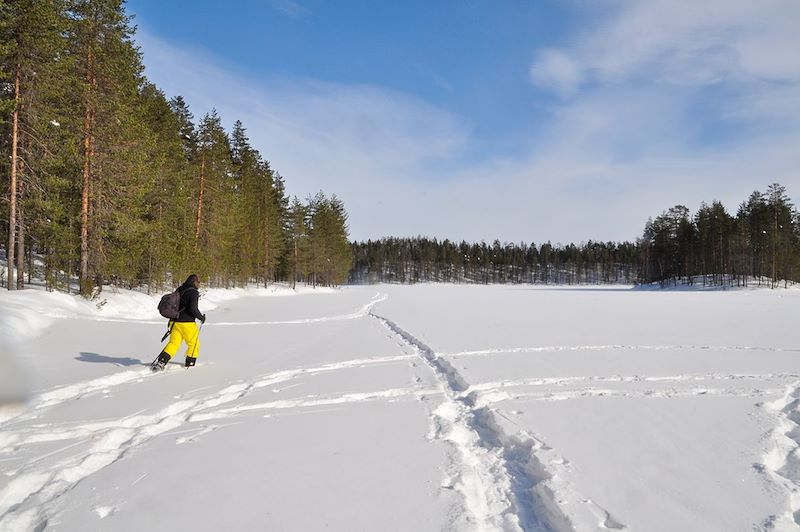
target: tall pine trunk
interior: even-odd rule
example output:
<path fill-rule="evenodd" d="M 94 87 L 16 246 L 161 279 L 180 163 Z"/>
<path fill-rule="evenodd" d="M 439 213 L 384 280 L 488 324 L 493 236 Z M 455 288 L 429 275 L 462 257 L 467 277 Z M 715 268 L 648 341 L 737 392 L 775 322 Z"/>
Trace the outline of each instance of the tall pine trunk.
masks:
<path fill-rule="evenodd" d="M 24 289 L 25 256 L 25 226 L 23 220 L 23 213 L 20 209 L 18 215 L 17 228 L 18 226 L 17 236 L 17 252 L 16 256 L 17 268 L 17 289 L 20 290 Z"/>
<path fill-rule="evenodd" d="M 25 235 L 24 212 L 23 206 L 24 204 L 24 187 L 20 176 L 24 175 L 24 161 L 19 159 L 18 163 L 19 173 L 17 186 L 18 190 L 17 197 L 17 209 L 16 224 L 17 228 L 16 235 L 17 244 L 16 261 L 16 288 L 20 290 L 24 289 L 25 255 Z"/>
<path fill-rule="evenodd" d="M 196 242 L 199 239 L 201 223 L 201 219 L 203 203 L 204 192 L 205 176 L 205 152 L 201 156 L 200 181 L 197 212 L 196 218 L 195 237 Z"/>
<path fill-rule="evenodd" d="M 16 287 L 14 271 L 15 255 L 15 236 L 17 220 L 17 178 L 18 156 L 19 116 L 20 74 L 20 66 L 16 65 L 14 85 L 14 101 L 15 105 L 12 117 L 12 132 L 11 161 L 9 191 L 9 201 L 10 205 L 9 216 L 9 243 L 7 249 L 8 290 L 14 290 Z"/>
<path fill-rule="evenodd" d="M 777 273 L 778 237 L 778 209 L 776 204 L 773 208 L 774 210 L 774 223 L 772 241 L 773 239 L 772 252 L 772 279 L 771 288 L 775 288 L 778 284 Z"/>
<path fill-rule="evenodd" d="M 93 136 L 95 112 L 94 107 L 95 103 L 94 99 L 97 80 L 95 74 L 94 54 L 90 46 L 87 52 L 87 67 L 86 74 L 87 90 L 84 113 L 84 138 L 83 142 L 84 152 L 84 159 L 82 181 L 81 228 L 80 263 L 80 293 L 85 296 L 90 295 L 89 278 L 89 209 L 91 193 L 91 169 L 94 156 L 94 140 Z"/>
<path fill-rule="evenodd" d="M 267 232 L 267 236 L 265 236 L 265 273 L 264 271 L 265 279 L 265 288 L 267 287 L 270 281 L 271 274 L 270 271 L 270 252 L 269 237 Z"/>
<path fill-rule="evenodd" d="M 292 289 L 295 289 L 297 277 L 299 255 L 298 252 L 298 246 L 297 239 L 295 239 L 294 242 L 293 259 L 294 257 L 293 264 L 292 287 Z"/>

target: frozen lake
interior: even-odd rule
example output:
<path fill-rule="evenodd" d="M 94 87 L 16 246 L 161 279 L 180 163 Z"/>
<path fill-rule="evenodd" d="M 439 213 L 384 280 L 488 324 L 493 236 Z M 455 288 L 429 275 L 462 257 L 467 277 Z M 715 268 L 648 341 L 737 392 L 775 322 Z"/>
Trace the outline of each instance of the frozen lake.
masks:
<path fill-rule="evenodd" d="M 200 305 L 207 315 L 198 367 L 187 370 L 173 363 L 165 373 L 152 375 L 145 366 L 156 356 L 163 327 L 152 297 L 126 292 L 107 294 L 104 306 L 37 291 L 1 294 L 0 328 L 27 377 L 30 400 L 25 410 L 0 413 L 0 530 L 220 530 L 513 530 L 540 531 L 624 529 L 648 531 L 797 530 L 800 513 L 800 466 L 798 462 L 800 375 L 800 334 L 796 325 L 800 290 L 663 291 L 612 287 L 384 285 L 294 293 L 285 289 L 205 292 Z"/>

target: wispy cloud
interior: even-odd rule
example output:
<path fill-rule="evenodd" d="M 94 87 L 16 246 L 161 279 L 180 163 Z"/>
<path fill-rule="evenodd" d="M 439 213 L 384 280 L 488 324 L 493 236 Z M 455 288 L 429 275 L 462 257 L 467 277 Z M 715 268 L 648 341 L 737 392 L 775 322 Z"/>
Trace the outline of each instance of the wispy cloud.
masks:
<path fill-rule="evenodd" d="M 471 117 L 455 115 L 412 95 L 372 85 L 335 83 L 293 78 L 254 79 L 204 50 L 192 49 L 140 34 L 148 76 L 170 95 L 183 94 L 197 115 L 215 106 L 228 124 L 242 118 L 253 142 L 286 178 L 290 193 L 303 197 L 320 189 L 339 195 L 348 206 L 352 236 L 359 239 L 420 234 L 466 240 L 563 241 L 632 239 L 639 235 L 646 219 L 679 202 L 695 209 L 702 200 L 720 199 L 732 210 L 753 190 L 780 180 L 794 194 L 800 193 L 800 67 L 793 51 L 800 49 L 800 34 L 794 33 L 800 5 L 792 0 L 753 3 L 736 0 L 678 3 L 659 0 L 611 1 L 616 10 L 567 35 L 562 46 L 551 46 L 537 53 L 529 74 L 535 86 L 561 95 L 547 110 L 550 118 L 539 123 L 526 151 L 512 158 L 494 155 L 473 139 Z"/>
<path fill-rule="evenodd" d="M 793 148 L 800 140 L 800 55 L 793 52 L 800 49 L 800 4 L 791 0 L 757 1 L 735 0 L 708 0 L 701 2 L 676 2 L 664 0 L 620 0 L 601 4 L 612 11 L 594 13 L 593 22 L 566 37 L 562 46 L 538 51 L 530 71 L 532 83 L 561 97 L 551 109 L 554 119 L 545 129 L 545 143 L 538 146 L 552 160 L 596 163 L 595 169 L 584 172 L 586 185 L 601 183 L 648 206 L 652 215 L 678 201 L 695 208 L 701 200 L 721 199 L 733 210 L 747 192 L 781 180 L 795 194 L 800 192 L 799 150 Z M 585 9 L 597 9 L 597 4 L 582 3 Z"/>
<path fill-rule="evenodd" d="M 557 49 L 548 49 L 538 52 L 536 60 L 530 70 L 531 79 L 535 85 L 550 89 L 564 96 L 569 96 L 574 94 L 583 82 L 585 67 L 581 65 L 565 52 Z"/>
<path fill-rule="evenodd" d="M 309 10 L 300 4 L 292 0 L 269 0 L 269 1 L 273 8 L 290 17 L 296 18 L 306 16 L 310 14 Z"/>
<path fill-rule="evenodd" d="M 610 13 L 600 15 L 600 22 L 571 37 L 569 46 L 540 51 L 532 67 L 532 78 L 538 85 L 561 91 L 563 87 L 574 88 L 588 82 L 617 84 L 635 81 L 697 86 L 723 82 L 742 83 L 765 81 L 800 83 L 800 54 L 795 53 L 800 47 L 800 33 L 797 29 L 800 18 L 800 4 L 793 0 L 772 0 L 765 2 L 750 0 L 705 0 L 701 2 L 676 2 L 669 0 L 623 0 L 602 5 L 616 7 Z"/>
<path fill-rule="evenodd" d="M 147 75 L 170 95 L 183 94 L 198 117 L 215 107 L 228 125 L 237 119 L 242 119 L 254 144 L 287 179 L 289 192 L 302 197 L 321 189 L 341 196 L 350 208 L 353 233 L 359 237 L 397 232 L 397 225 L 415 205 L 413 195 L 421 191 L 431 175 L 428 167 L 457 157 L 467 142 L 470 128 L 467 122 L 422 100 L 403 93 L 369 85 L 339 84 L 306 79 L 275 78 L 257 83 L 236 73 L 206 51 L 174 45 L 143 32 L 137 37 L 144 51 Z"/>

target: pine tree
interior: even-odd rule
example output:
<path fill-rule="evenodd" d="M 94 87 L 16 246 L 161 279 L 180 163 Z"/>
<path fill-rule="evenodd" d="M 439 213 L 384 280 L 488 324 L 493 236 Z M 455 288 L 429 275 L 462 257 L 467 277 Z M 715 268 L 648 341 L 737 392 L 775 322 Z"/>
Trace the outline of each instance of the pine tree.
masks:
<path fill-rule="evenodd" d="M 704 201 L 694 218 L 697 235 L 696 249 L 695 253 L 699 258 L 699 272 L 703 277 L 704 285 L 706 281 L 706 276 L 710 273 L 712 277 L 711 284 L 724 284 L 724 274 L 735 274 L 730 258 L 731 254 L 731 241 L 734 222 L 722 204 L 718 201 L 714 201 L 710 207 Z"/>
<path fill-rule="evenodd" d="M 254 277 L 258 260 L 259 238 L 259 226 L 250 222 L 260 216 L 258 198 L 258 170 L 260 155 L 251 146 L 244 127 L 241 121 L 237 120 L 234 125 L 231 135 L 232 185 L 232 197 L 236 207 L 229 214 L 235 227 L 233 258 L 235 270 L 232 275 L 236 281 L 244 284 Z"/>
<path fill-rule="evenodd" d="M 60 77 L 54 74 L 59 60 L 63 55 L 65 40 L 63 35 L 65 22 L 63 5 L 61 1 L 38 2 L 31 0 L 11 0 L 0 4 L 0 66 L 1 75 L 9 80 L 9 92 L 0 108 L 10 111 L 9 170 L 9 214 L 7 259 L 8 257 L 9 289 L 22 288 L 25 265 L 26 232 L 34 221 L 35 212 L 31 208 L 34 191 L 40 189 L 44 169 L 42 160 L 50 148 L 47 137 L 47 123 L 42 120 L 47 114 L 45 106 L 55 89 L 54 80 Z M 18 276 L 14 280 L 15 261 Z M 59 80 L 62 85 L 69 80 Z"/>
<path fill-rule="evenodd" d="M 201 276 L 211 278 L 211 283 L 227 285 L 231 279 L 230 270 L 232 259 L 229 254 L 236 229 L 229 216 L 232 205 L 230 182 L 232 166 L 230 141 L 221 123 L 221 119 L 215 109 L 203 117 L 198 130 L 198 159 L 195 166 L 197 173 L 195 197 L 195 216 L 193 270 L 200 272 Z"/>
<path fill-rule="evenodd" d="M 282 178 L 279 173 L 272 171 L 268 162 L 264 161 L 261 168 L 262 189 L 260 198 L 261 204 L 261 211 L 260 224 L 263 229 L 263 252 L 261 264 L 263 271 L 265 285 L 278 279 L 280 272 L 281 262 L 287 251 L 287 223 L 289 216 L 288 198 L 285 192 L 285 186 Z"/>
<path fill-rule="evenodd" d="M 309 234 L 308 207 L 304 205 L 295 197 L 294 197 L 289 208 L 288 233 L 291 246 L 290 251 L 291 284 L 293 289 L 296 287 L 296 282 L 306 276 L 308 269 L 308 240 Z"/>
<path fill-rule="evenodd" d="M 320 203 L 314 246 L 321 261 L 312 269 L 310 206 L 295 204 L 290 208 L 283 179 L 250 143 L 243 125 L 237 121 L 229 138 L 214 110 L 196 128 L 188 105 L 179 95 L 168 101 L 162 92 L 144 78 L 140 55 L 133 41 L 134 30 L 120 0 L 0 0 L 0 183 L 8 193 L 2 230 L 8 230 L 7 256 L 20 275 L 10 283 L 13 289 L 36 255 L 42 258 L 47 288 L 70 289 L 72 277 L 77 273 L 80 292 L 87 298 L 101 289 L 105 281 L 122 286 L 157 286 L 189 268 L 220 285 L 288 279 L 338 284 L 346 277 L 350 259 L 344 207 L 335 196 Z"/>
<path fill-rule="evenodd" d="M 193 248 L 191 238 L 187 236 L 192 234 L 194 220 L 192 210 L 190 161 L 186 159 L 185 145 L 183 136 L 185 124 L 161 91 L 148 82 L 143 88 L 141 95 L 141 119 L 148 127 L 145 148 L 147 174 L 151 176 L 144 199 L 145 205 L 143 222 L 146 233 L 141 237 L 146 246 L 138 266 L 140 272 L 137 277 L 146 280 L 148 289 L 172 281 L 170 273 L 184 270 Z"/>
<path fill-rule="evenodd" d="M 772 287 L 776 287 L 781 278 L 788 279 L 791 265 L 790 253 L 793 247 L 793 241 L 795 233 L 793 225 L 793 207 L 786 193 L 785 187 L 777 183 L 773 183 L 768 189 L 766 195 L 769 214 L 769 241 Z"/>
<path fill-rule="evenodd" d="M 13 61 L 8 60 L 13 58 L 16 46 L 16 42 L 13 38 L 13 34 L 15 14 L 15 10 L 9 0 L 0 0 L 0 115 L 4 124 L 7 116 L 11 114 L 16 106 L 16 102 L 14 98 L 13 84 L 9 82 L 12 79 Z"/>
<path fill-rule="evenodd" d="M 334 195 L 329 199 L 321 191 L 314 197 L 309 199 L 308 210 L 310 214 L 310 240 L 312 284 L 333 285 L 341 284 L 347 277 L 352 265 L 352 259 L 348 237 L 347 218 L 343 203 Z"/>
<path fill-rule="evenodd" d="M 750 276 L 758 278 L 759 284 L 764 273 L 764 264 L 768 247 L 767 232 L 768 224 L 768 211 L 766 202 L 762 193 L 755 190 L 750 196 L 747 201 L 741 204 L 737 216 L 744 226 L 745 237 L 750 263 L 749 268 Z"/>
<path fill-rule="evenodd" d="M 109 245 L 107 238 L 114 236 L 118 244 L 135 243 L 142 229 L 139 223 L 143 190 L 139 140 L 144 130 L 135 111 L 140 87 L 143 82 L 141 58 L 132 40 L 134 31 L 123 9 L 121 0 L 77 0 L 72 7 L 73 29 L 71 41 L 82 77 L 82 111 L 83 117 L 82 146 L 83 166 L 81 174 L 81 224 L 80 283 L 82 295 L 89 296 L 96 289 L 101 289 L 108 268 L 123 268 L 126 262 L 115 253 L 119 248 Z"/>

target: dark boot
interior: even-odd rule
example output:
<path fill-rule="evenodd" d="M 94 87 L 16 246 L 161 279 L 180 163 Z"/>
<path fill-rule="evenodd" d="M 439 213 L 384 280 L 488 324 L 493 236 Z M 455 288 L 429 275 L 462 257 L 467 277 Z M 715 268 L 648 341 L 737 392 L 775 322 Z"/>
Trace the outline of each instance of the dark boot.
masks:
<path fill-rule="evenodd" d="M 155 360 L 151 366 L 151 371 L 157 371 L 164 370 L 166 365 L 171 359 L 171 355 L 170 355 L 163 350 L 159 355 L 157 359 Z"/>
<path fill-rule="evenodd" d="M 185 365 L 185 367 L 192 367 L 196 365 L 196 361 L 198 359 L 195 357 L 186 356 Z"/>

